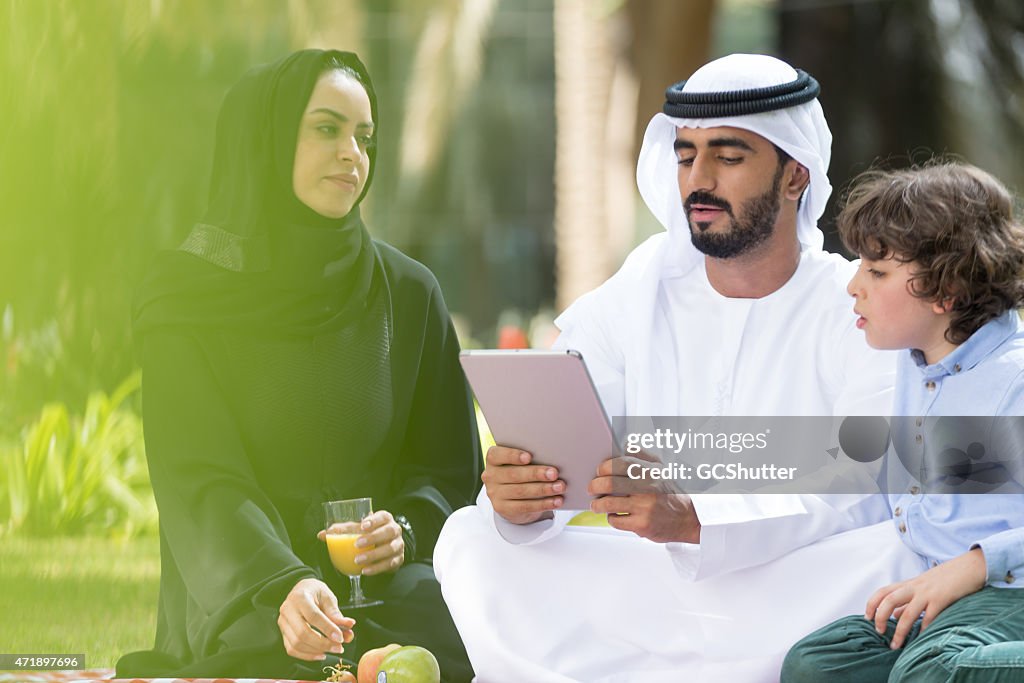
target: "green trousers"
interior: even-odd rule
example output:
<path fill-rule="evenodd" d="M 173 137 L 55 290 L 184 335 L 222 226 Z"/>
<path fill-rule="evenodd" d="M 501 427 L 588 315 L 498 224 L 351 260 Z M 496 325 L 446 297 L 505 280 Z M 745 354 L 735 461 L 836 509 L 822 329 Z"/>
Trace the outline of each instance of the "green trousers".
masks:
<path fill-rule="evenodd" d="M 786 657 L 780 678 L 783 683 L 821 682 L 836 683 L 906 682 L 919 681 L 930 683 L 983 681 L 989 683 L 1024 681 L 1024 590 L 987 587 L 956 602 L 941 613 L 924 632 L 920 632 L 920 620 L 915 624 L 900 650 L 889 649 L 896 622 L 890 619 L 885 635 L 877 634 L 873 623 L 858 615 L 841 619 L 811 634 L 795 644 Z"/>

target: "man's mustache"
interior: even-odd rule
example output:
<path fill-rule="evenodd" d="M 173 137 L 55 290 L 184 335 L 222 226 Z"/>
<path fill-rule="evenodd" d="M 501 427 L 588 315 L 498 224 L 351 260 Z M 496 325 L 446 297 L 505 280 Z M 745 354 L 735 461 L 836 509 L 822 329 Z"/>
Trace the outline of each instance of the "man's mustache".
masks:
<path fill-rule="evenodd" d="M 709 193 L 701 191 L 697 191 L 690 194 L 683 203 L 684 210 L 688 214 L 690 213 L 694 204 L 713 206 L 724 210 L 728 215 L 733 216 L 730 203 Z"/>

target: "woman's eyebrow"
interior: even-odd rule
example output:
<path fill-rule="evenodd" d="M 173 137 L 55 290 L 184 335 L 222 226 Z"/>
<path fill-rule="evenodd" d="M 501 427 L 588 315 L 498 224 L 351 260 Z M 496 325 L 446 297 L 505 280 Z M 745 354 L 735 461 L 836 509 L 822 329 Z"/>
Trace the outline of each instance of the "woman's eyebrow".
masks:
<path fill-rule="evenodd" d="M 308 112 L 309 115 L 324 113 L 334 118 L 343 123 L 349 122 L 349 118 L 338 112 L 328 108 L 322 107 Z M 371 122 L 362 122 L 357 124 L 357 128 L 367 128 L 372 129 L 375 125 Z"/>

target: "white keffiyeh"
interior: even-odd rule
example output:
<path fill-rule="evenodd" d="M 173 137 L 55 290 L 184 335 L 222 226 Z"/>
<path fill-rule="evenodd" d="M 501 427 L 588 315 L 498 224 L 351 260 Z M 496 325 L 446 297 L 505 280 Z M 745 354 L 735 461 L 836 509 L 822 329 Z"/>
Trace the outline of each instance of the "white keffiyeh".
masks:
<path fill-rule="evenodd" d="M 686 274 L 702 261 L 703 256 L 692 244 L 677 182 L 677 158 L 674 148 L 677 127 L 707 128 L 732 127 L 747 130 L 768 139 L 809 170 L 810 181 L 797 217 L 797 234 L 802 250 L 822 251 L 823 233 L 816 227 L 832 189 L 826 174 L 833 140 L 818 99 L 796 106 L 758 114 L 717 118 L 680 119 L 657 113 L 647 127 L 637 167 L 637 180 L 642 198 L 667 231 L 651 237 L 632 252 L 620 270 L 602 286 L 577 300 L 555 322 L 567 334 L 582 320 L 592 317 L 591 307 L 598 303 L 604 315 L 621 315 L 622 328 L 630 332 L 621 343 L 625 366 L 630 368 L 632 414 L 663 415 L 678 414 L 679 406 L 672 386 L 660 380 L 666 376 L 678 376 L 675 371 L 674 335 L 680 331 L 665 328 L 664 320 L 656 316 L 661 280 Z M 683 87 L 684 92 L 731 91 L 789 83 L 798 77 L 794 68 L 771 56 L 735 54 L 714 61 L 698 69 Z"/>

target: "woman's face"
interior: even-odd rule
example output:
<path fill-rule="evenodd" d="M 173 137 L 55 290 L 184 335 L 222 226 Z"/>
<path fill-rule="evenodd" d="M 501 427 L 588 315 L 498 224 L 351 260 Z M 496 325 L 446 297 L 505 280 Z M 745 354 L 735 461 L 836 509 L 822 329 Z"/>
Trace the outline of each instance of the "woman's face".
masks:
<path fill-rule="evenodd" d="M 341 218 L 349 213 L 365 186 L 370 162 L 367 152 L 373 141 L 374 126 L 369 99 L 363 86 L 351 76 L 341 71 L 333 70 L 321 75 L 314 88 L 308 104 L 300 122 L 293 167 L 293 191 L 297 198 L 314 211 L 328 218 Z"/>

